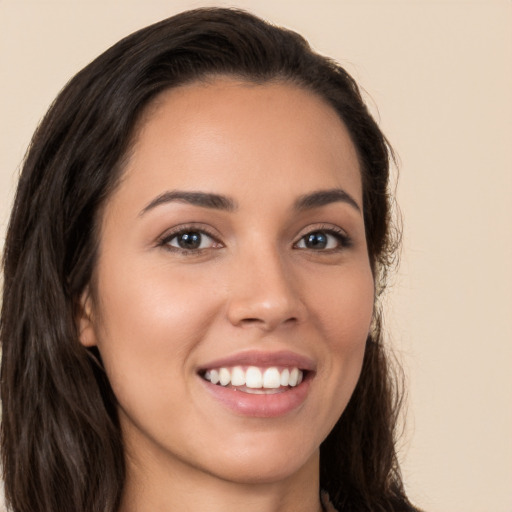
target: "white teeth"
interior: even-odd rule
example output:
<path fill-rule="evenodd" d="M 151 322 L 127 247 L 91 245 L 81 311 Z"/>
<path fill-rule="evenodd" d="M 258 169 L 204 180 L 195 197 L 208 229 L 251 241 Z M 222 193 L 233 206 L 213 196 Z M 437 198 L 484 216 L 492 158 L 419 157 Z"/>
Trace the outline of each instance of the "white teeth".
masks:
<path fill-rule="evenodd" d="M 246 372 L 246 386 L 250 388 L 261 388 L 263 385 L 263 381 L 262 374 L 259 368 L 255 367 L 249 367 Z"/>
<path fill-rule="evenodd" d="M 294 387 L 300 384 L 303 379 L 303 372 L 297 368 L 285 368 L 280 371 L 277 367 L 273 367 L 262 369 L 255 366 L 250 366 L 245 370 L 239 366 L 232 367 L 234 368 L 223 367 L 216 369 L 209 369 L 204 374 L 204 378 L 213 384 L 219 384 L 223 386 L 244 387 L 251 389 L 277 389 L 281 387 Z"/>
<path fill-rule="evenodd" d="M 216 370 L 210 370 L 205 373 L 205 379 L 209 380 L 211 383 L 216 384 L 219 382 L 219 372 Z"/>
<path fill-rule="evenodd" d="M 219 381 L 222 386 L 224 386 L 228 385 L 231 381 L 231 376 L 230 371 L 226 368 L 220 368 L 219 373 Z"/>
<path fill-rule="evenodd" d="M 231 373 L 231 384 L 234 386 L 244 386 L 246 383 L 246 377 L 245 373 L 242 368 L 238 367 L 234 367 Z"/>
<path fill-rule="evenodd" d="M 263 375 L 263 387 L 265 388 L 276 389 L 280 387 L 280 376 L 279 372 L 277 368 L 268 368 Z"/>
<path fill-rule="evenodd" d="M 293 368 L 290 373 L 288 384 L 290 386 L 296 386 L 297 384 L 299 371 L 297 368 Z"/>

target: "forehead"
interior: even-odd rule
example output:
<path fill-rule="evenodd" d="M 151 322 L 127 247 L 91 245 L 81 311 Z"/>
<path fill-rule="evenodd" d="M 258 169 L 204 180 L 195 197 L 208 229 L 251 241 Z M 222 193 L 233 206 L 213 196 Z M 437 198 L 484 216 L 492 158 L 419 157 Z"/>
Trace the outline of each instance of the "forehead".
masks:
<path fill-rule="evenodd" d="M 238 192 L 259 190 L 263 193 L 293 192 L 298 195 L 308 189 L 335 187 L 349 188 L 356 199 L 361 197 L 361 180 L 357 153 L 345 126 L 334 109 L 318 95 L 293 84 L 278 82 L 259 84 L 228 78 L 219 78 L 205 82 L 198 82 L 168 90 L 155 99 L 142 117 L 125 170 L 123 182 L 130 182 L 135 192 L 161 193 L 163 188 L 201 189 L 226 193 L 236 187 Z"/>

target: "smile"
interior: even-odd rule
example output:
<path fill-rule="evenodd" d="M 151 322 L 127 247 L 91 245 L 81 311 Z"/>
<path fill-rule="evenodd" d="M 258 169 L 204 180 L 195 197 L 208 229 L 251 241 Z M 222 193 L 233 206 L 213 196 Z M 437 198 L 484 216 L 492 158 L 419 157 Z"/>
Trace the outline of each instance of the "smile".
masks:
<path fill-rule="evenodd" d="M 271 393 L 282 392 L 299 385 L 302 381 L 305 373 L 297 367 L 287 368 L 249 366 L 245 368 L 241 366 L 235 366 L 233 367 L 223 367 L 212 369 L 208 369 L 201 375 L 204 379 L 216 385 L 227 387 L 247 393 Z"/>
<path fill-rule="evenodd" d="M 197 374 L 204 390 L 220 404 L 239 416 L 258 418 L 282 417 L 301 408 L 309 395 L 317 370 L 316 362 L 309 357 L 289 351 L 259 351 L 251 350 L 229 355 L 207 363 L 197 369 Z"/>

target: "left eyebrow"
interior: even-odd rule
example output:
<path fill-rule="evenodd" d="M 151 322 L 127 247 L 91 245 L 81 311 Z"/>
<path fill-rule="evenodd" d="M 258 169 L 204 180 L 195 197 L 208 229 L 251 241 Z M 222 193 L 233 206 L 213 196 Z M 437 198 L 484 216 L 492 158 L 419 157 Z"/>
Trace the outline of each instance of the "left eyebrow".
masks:
<path fill-rule="evenodd" d="M 295 202 L 294 209 L 300 211 L 307 210 L 323 206 L 337 202 L 342 202 L 348 204 L 360 213 L 361 213 L 361 208 L 351 195 L 344 190 L 339 188 L 335 188 L 333 189 L 321 190 L 299 197 Z"/>

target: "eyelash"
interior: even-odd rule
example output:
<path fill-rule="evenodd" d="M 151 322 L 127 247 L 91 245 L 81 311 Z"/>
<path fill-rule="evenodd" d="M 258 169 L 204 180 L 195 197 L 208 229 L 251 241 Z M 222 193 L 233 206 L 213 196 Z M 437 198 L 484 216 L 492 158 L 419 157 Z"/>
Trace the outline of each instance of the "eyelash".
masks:
<path fill-rule="evenodd" d="M 199 234 L 202 236 L 206 236 L 211 239 L 213 244 L 219 244 L 219 247 L 223 247 L 222 243 L 206 228 L 202 226 L 199 227 L 195 225 L 185 225 L 174 229 L 170 232 L 168 232 L 160 238 L 158 245 L 169 251 L 179 253 L 186 256 L 200 254 L 211 247 L 206 248 L 188 249 L 170 245 L 170 242 L 181 235 L 190 234 Z"/>
<path fill-rule="evenodd" d="M 330 226 L 319 226 L 310 230 L 301 236 L 298 241 L 293 244 L 293 247 L 298 250 L 309 250 L 316 253 L 332 253 L 341 251 L 350 248 L 353 244 L 352 240 L 342 229 Z M 209 230 L 202 226 L 188 225 L 181 226 L 167 233 L 160 238 L 157 245 L 160 246 L 171 252 L 176 252 L 187 256 L 200 254 L 213 247 L 188 249 L 171 245 L 171 241 L 182 235 L 189 234 L 198 234 L 202 236 L 206 236 L 212 240 L 212 244 L 218 244 L 220 248 L 224 247 L 222 243 Z M 298 247 L 298 244 L 304 241 L 306 237 L 318 234 L 330 236 L 335 238 L 337 246 L 333 248 L 323 249 L 314 249 L 306 247 Z"/>
<path fill-rule="evenodd" d="M 301 242 L 305 240 L 309 236 L 316 234 L 321 234 L 334 237 L 337 243 L 337 247 L 317 250 L 313 249 L 309 249 L 314 252 L 321 253 L 330 253 L 339 252 L 352 247 L 353 243 L 352 239 L 347 234 L 344 230 L 331 225 L 325 226 L 320 225 L 310 230 L 300 237 L 300 238 L 294 245 L 298 250 L 308 250 L 308 248 L 300 248 L 296 247 Z"/>

